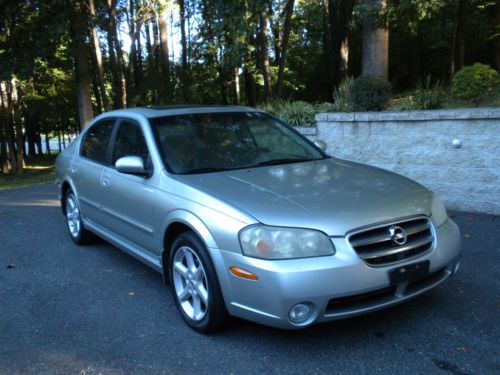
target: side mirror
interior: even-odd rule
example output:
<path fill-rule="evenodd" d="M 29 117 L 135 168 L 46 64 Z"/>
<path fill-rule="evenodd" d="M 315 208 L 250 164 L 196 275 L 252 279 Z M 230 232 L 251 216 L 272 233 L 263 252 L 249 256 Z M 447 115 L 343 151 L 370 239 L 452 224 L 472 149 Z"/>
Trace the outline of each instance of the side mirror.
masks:
<path fill-rule="evenodd" d="M 318 140 L 313 143 L 324 152 L 325 152 L 327 148 L 327 143 L 322 140 Z"/>
<path fill-rule="evenodd" d="M 142 158 L 138 156 L 126 156 L 118 159 L 115 164 L 115 168 L 121 173 L 145 176 L 150 174 L 144 167 L 144 162 Z"/>

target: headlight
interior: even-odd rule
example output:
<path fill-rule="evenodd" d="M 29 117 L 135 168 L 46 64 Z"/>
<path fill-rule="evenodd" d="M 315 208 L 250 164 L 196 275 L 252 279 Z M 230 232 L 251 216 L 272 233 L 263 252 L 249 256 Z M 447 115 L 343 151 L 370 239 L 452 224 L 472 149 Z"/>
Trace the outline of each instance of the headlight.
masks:
<path fill-rule="evenodd" d="M 283 259 L 313 257 L 329 255 L 333 255 L 335 251 L 333 244 L 329 238 L 323 233 L 315 230 L 311 230 L 292 228 L 275 227 L 262 225 L 252 225 L 240 231 L 239 237 L 243 253 L 248 256 L 269 259 Z"/>
<path fill-rule="evenodd" d="M 448 219 L 448 215 L 445 207 L 442 201 L 437 194 L 433 194 L 433 197 L 431 211 L 431 219 L 436 227 L 440 226 Z"/>

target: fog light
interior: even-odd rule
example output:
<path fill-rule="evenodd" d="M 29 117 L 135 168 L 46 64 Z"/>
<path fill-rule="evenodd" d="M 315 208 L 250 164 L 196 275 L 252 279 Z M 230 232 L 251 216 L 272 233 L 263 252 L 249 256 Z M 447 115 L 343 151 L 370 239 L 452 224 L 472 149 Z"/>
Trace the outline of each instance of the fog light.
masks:
<path fill-rule="evenodd" d="M 289 316 L 290 320 L 295 323 L 301 323 L 305 321 L 311 316 L 312 310 L 311 305 L 307 303 L 300 303 L 295 305 L 290 309 Z"/>

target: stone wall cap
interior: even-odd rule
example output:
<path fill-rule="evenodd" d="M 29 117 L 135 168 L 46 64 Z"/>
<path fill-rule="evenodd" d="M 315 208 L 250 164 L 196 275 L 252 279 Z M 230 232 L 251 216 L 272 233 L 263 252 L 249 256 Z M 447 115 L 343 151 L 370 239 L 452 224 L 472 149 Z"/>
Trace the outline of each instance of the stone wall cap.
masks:
<path fill-rule="evenodd" d="M 491 108 L 469 108 L 457 109 L 435 110 L 402 111 L 366 112 L 338 112 L 320 113 L 316 115 L 316 121 L 341 122 L 366 122 L 389 121 L 416 121 L 439 120 L 470 119 L 500 119 L 500 107 L 495 107 Z"/>

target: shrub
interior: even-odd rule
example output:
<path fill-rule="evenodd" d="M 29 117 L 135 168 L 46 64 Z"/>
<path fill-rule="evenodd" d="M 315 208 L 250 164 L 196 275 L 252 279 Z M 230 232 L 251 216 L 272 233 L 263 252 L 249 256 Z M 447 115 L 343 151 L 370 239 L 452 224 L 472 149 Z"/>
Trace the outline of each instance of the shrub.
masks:
<path fill-rule="evenodd" d="M 334 102 L 333 107 L 333 112 L 348 112 L 352 111 L 352 106 L 350 101 L 350 97 L 354 79 L 351 77 L 347 77 L 338 87 L 334 89 L 333 98 Z"/>
<path fill-rule="evenodd" d="M 320 103 L 315 105 L 315 112 L 317 113 L 336 112 L 336 108 L 334 104 L 327 102 L 323 102 L 325 103 Z"/>
<path fill-rule="evenodd" d="M 310 126 L 314 124 L 315 120 L 316 109 L 314 105 L 303 101 L 295 101 L 275 100 L 262 105 L 261 108 L 269 112 L 288 124 L 294 126 Z"/>
<path fill-rule="evenodd" d="M 463 100 L 470 100 L 476 103 L 490 94 L 500 83 L 500 74 L 495 70 L 486 65 L 477 63 L 473 65 L 465 67 L 455 74 L 452 79 L 452 85 L 451 92 L 453 97 Z"/>
<path fill-rule="evenodd" d="M 283 102 L 279 116 L 283 121 L 290 125 L 295 126 L 302 126 L 313 125 L 315 121 L 315 117 L 316 111 L 313 105 L 309 103 L 302 101 L 296 101 L 292 102 Z"/>
<path fill-rule="evenodd" d="M 352 82 L 352 86 L 350 92 L 350 102 L 354 111 L 380 111 L 385 108 L 391 96 L 391 84 L 385 78 L 381 77 L 362 75 L 357 78 Z"/>
<path fill-rule="evenodd" d="M 431 82 L 431 77 L 427 76 L 425 80 L 419 82 L 414 90 L 407 96 L 402 99 L 400 105 L 403 110 L 424 110 L 439 109 L 443 107 L 443 104 L 447 97 L 447 92 L 439 80 L 433 84 Z"/>

